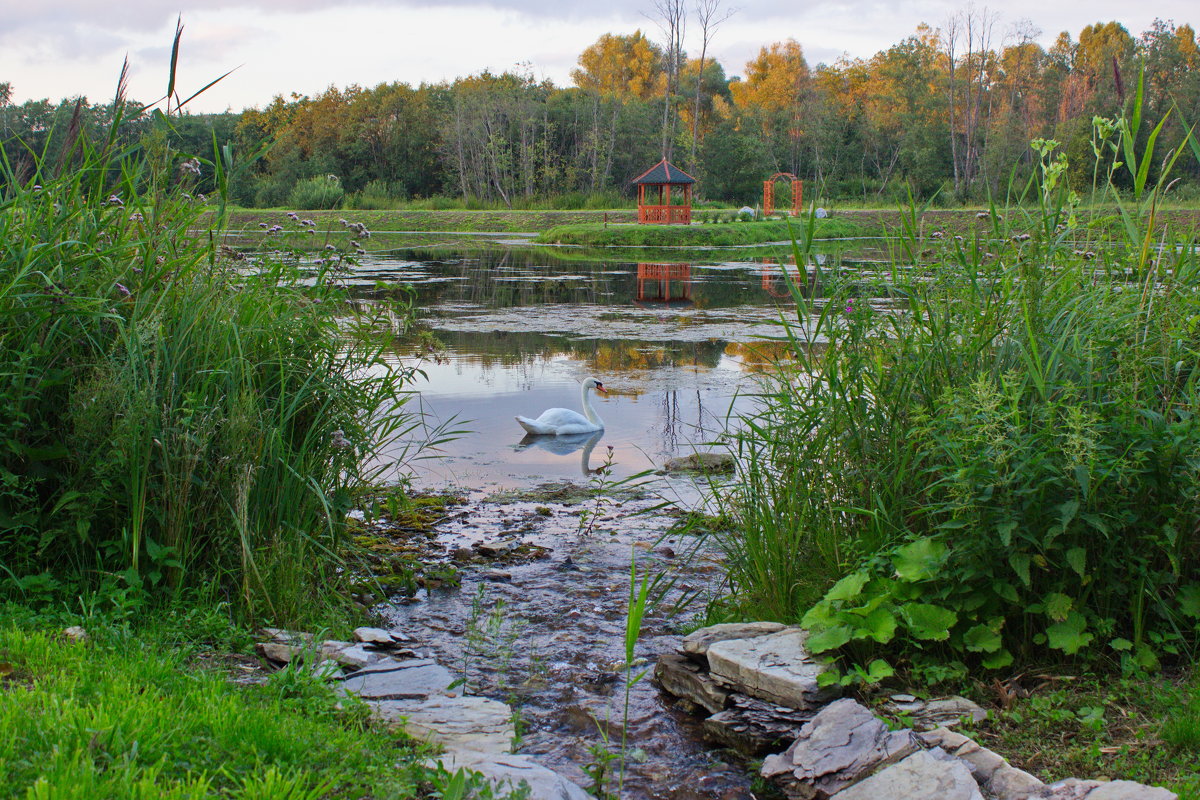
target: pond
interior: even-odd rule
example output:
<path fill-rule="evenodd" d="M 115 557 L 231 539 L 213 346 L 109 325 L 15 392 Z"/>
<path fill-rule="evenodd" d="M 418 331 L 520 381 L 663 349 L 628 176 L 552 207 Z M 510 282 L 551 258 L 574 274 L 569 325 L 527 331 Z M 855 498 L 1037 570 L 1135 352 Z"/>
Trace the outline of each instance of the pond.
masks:
<path fill-rule="evenodd" d="M 779 261 L 769 259 L 678 263 L 572 260 L 547 249 L 497 248 L 446 252 L 413 250 L 367 256 L 351 278 L 364 292 L 373 287 L 412 284 L 423 321 L 435 338 L 407 343 L 397 351 L 397 364 L 420 367 L 425 376 L 415 385 L 421 409 L 432 423 L 446 423 L 467 432 L 441 448 L 440 457 L 413 462 L 416 486 L 429 489 L 455 486 L 478 491 L 524 488 L 548 481 L 584 479 L 586 467 L 597 468 L 611 446 L 615 479 L 659 467 L 667 458 L 707 447 L 727 427 L 729 416 L 752 408 L 756 374 L 782 353 L 777 322 L 795 311 Z M 606 427 L 601 437 L 557 441 L 547 437 L 525 437 L 514 416 L 535 417 L 550 406 L 580 409 L 579 383 L 590 374 L 603 381 L 608 393 L 594 404 Z M 815 256 L 813 267 L 875 269 L 879 252 L 859 241 L 851 252 L 835 248 Z"/>

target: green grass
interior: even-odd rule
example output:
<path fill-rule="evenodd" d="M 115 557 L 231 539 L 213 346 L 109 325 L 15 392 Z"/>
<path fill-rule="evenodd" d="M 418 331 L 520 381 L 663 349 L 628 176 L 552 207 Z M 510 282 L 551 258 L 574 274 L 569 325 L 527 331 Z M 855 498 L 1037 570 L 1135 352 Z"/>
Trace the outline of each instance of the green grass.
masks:
<path fill-rule="evenodd" d="M 345 219 L 363 224 L 372 231 L 531 232 L 542 231 L 557 225 L 600 222 L 606 217 L 616 221 L 636 220 L 636 211 L 625 210 L 599 211 L 578 210 L 484 211 L 456 210 L 352 210 L 323 211 L 294 209 L 305 217 L 313 220 L 321 231 L 329 229 L 340 233 L 343 229 L 338 220 Z M 230 213 L 228 227 L 236 230 L 260 228 L 258 223 L 287 224 L 286 210 L 239 209 Z"/>
<path fill-rule="evenodd" d="M 1200 682 L 1194 677 L 1182 682 L 1162 675 L 1136 679 L 1113 679 L 1092 677 L 1047 679 L 1035 676 L 1021 680 L 1029 688 L 1037 688 L 1031 696 L 1015 700 L 986 726 L 969 734 L 982 743 L 1046 782 L 1072 777 L 1105 777 L 1165 786 L 1178 793 L 1182 800 L 1200 800 Z"/>
<path fill-rule="evenodd" d="M 197 666 L 195 642 L 182 644 L 163 627 L 135 635 L 96 627 L 91 641 L 73 644 L 55 633 L 9 622 L 0 626 L 0 788 L 0 796 L 31 800 L 111 797 L 134 798 L 192 798 L 207 797 L 300 799 L 330 797 L 408 798 L 425 795 L 418 789 L 429 776 L 416 764 L 424 755 L 397 735 L 370 723 L 363 705 L 339 699 L 321 683 L 310 680 L 274 680 L 262 686 L 242 688 L 230 683 L 222 670 Z"/>
<path fill-rule="evenodd" d="M 565 225 L 552 228 L 540 234 L 535 241 L 542 243 L 580 245 L 588 247 L 725 247 L 787 241 L 793 237 L 800 222 L 775 221 L 677 225 L 601 224 Z M 841 219 L 825 219 L 815 221 L 814 238 L 822 239 L 878 235 L 879 229 L 864 222 L 851 222 Z"/>

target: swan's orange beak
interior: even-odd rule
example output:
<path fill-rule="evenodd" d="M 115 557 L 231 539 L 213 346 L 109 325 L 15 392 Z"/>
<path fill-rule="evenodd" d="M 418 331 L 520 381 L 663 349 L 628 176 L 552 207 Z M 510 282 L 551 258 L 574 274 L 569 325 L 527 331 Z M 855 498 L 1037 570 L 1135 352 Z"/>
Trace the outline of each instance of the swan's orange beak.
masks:
<path fill-rule="evenodd" d="M 597 383 L 595 387 L 598 392 L 603 394 L 607 394 L 607 390 L 603 386 L 601 383 Z"/>

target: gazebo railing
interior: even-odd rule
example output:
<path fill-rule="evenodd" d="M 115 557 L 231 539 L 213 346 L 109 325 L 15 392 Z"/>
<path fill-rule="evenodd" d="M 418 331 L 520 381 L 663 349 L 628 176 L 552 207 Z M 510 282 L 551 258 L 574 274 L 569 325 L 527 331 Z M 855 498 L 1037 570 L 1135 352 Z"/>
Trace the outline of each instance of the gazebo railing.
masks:
<path fill-rule="evenodd" d="M 639 215 L 639 224 L 691 224 L 691 207 L 675 205 L 639 205 L 638 209 Z"/>

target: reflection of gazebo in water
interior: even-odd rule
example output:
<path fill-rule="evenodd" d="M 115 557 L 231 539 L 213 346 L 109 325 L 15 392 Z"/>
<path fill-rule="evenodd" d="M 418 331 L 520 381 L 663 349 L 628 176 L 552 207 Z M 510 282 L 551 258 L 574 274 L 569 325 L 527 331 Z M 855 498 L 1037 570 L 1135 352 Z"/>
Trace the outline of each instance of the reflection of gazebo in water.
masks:
<path fill-rule="evenodd" d="M 638 223 L 643 224 L 691 224 L 691 189 L 696 180 L 664 159 L 631 182 L 638 187 Z M 672 202 L 672 186 L 680 187 L 676 194 L 676 203 Z M 649 204 L 654 198 L 654 189 L 657 189 L 657 204 Z"/>
<path fill-rule="evenodd" d="M 637 273 L 637 303 L 657 303 L 681 305 L 692 303 L 691 292 L 690 264 L 648 263 L 639 263 Z"/>

